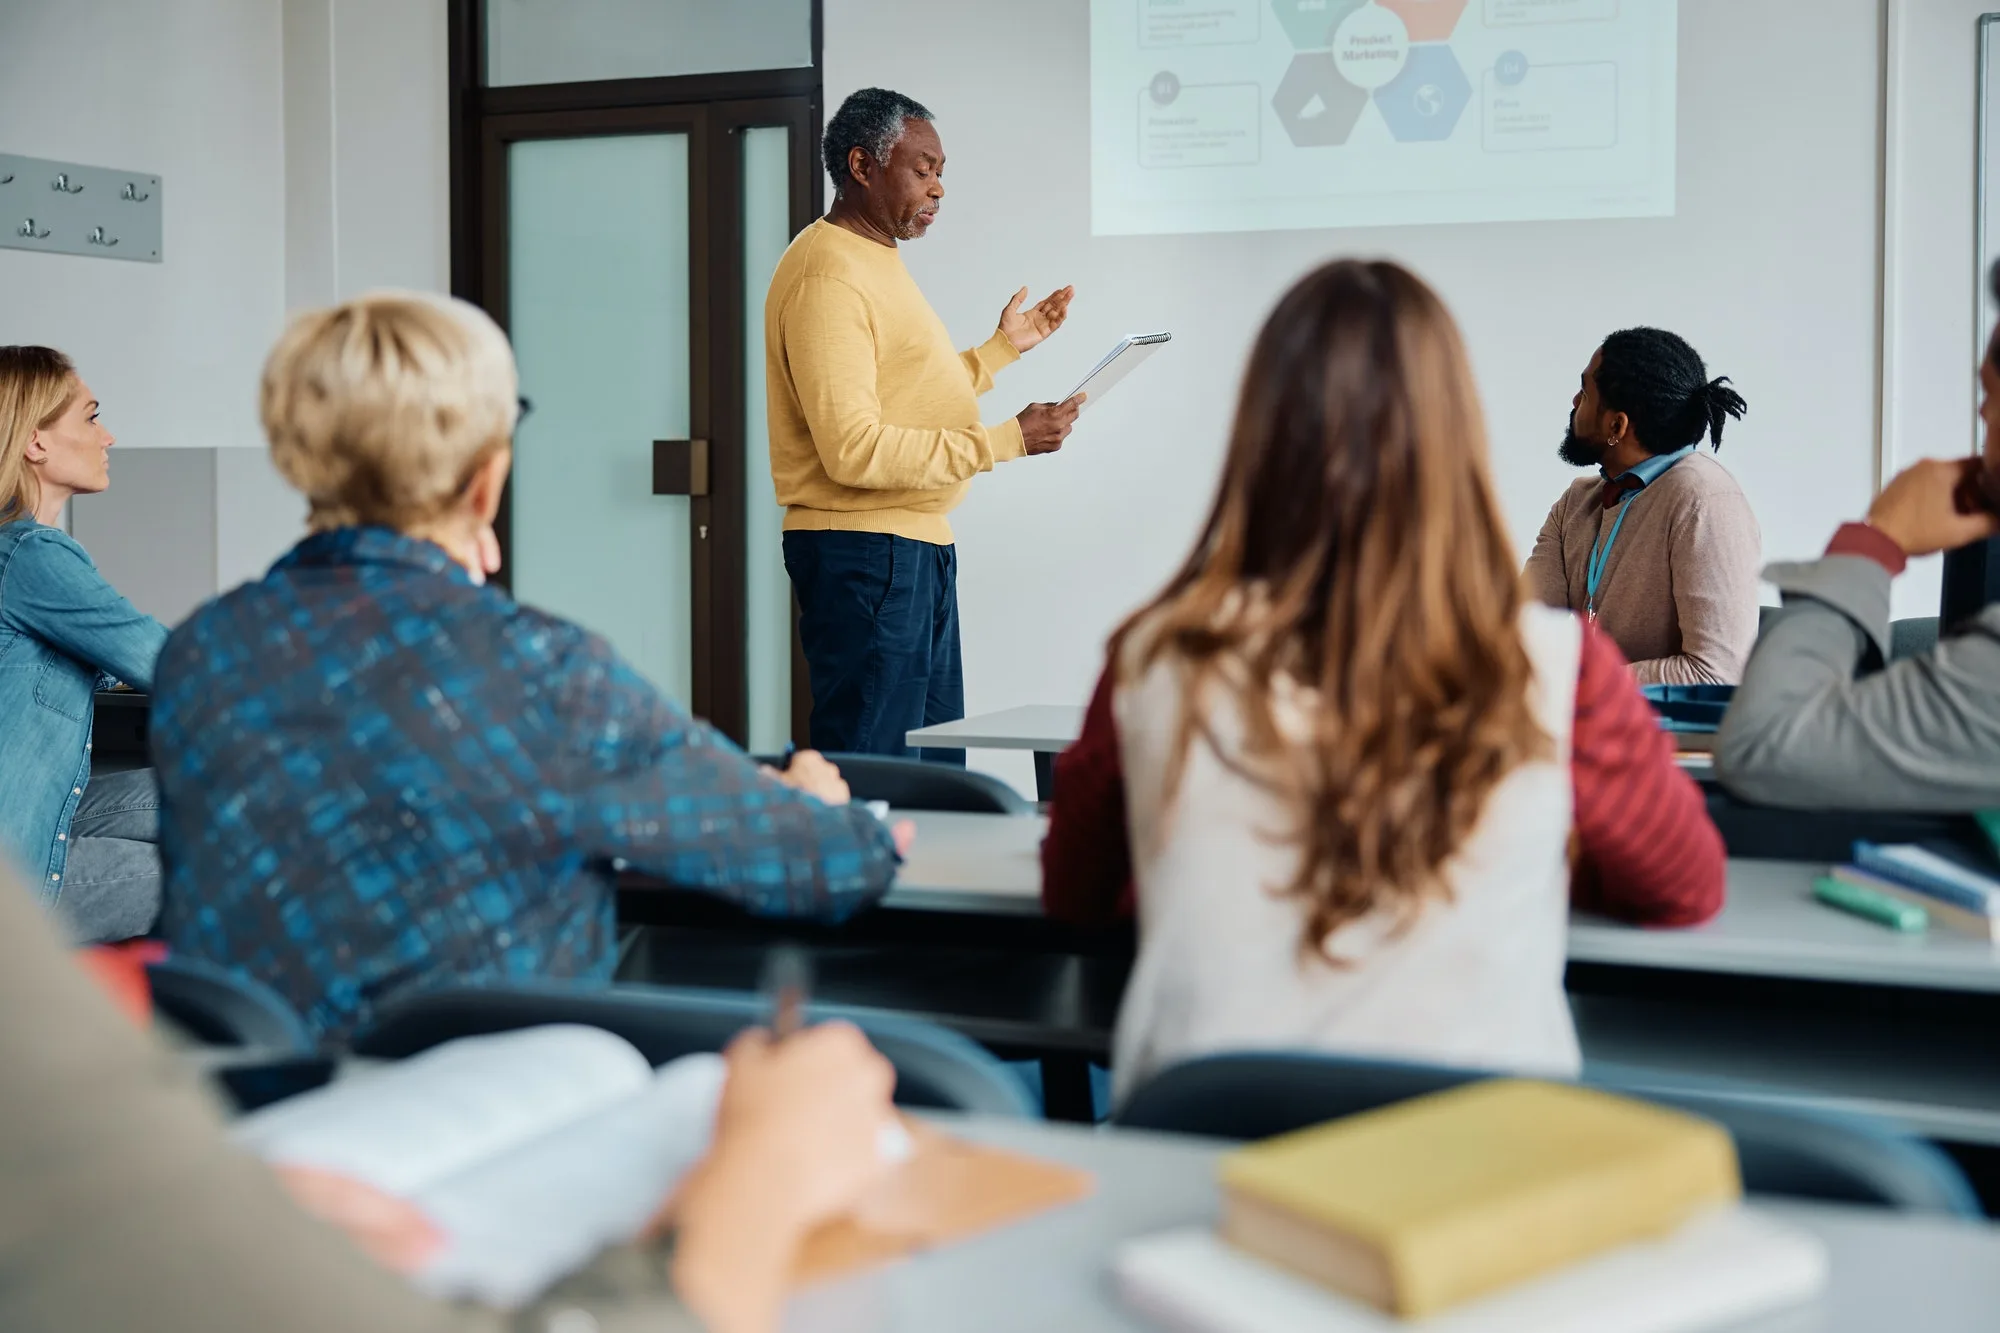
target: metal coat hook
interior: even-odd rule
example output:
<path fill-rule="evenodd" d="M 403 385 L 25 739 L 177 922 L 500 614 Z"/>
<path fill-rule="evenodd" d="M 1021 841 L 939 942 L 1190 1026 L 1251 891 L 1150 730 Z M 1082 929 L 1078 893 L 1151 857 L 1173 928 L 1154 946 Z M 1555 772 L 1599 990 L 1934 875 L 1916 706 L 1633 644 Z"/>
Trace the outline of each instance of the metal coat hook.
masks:
<path fill-rule="evenodd" d="M 140 193 L 135 182 L 128 182 L 125 186 L 120 198 L 125 201 L 142 202 L 150 198 L 150 193 Z"/>
<path fill-rule="evenodd" d="M 89 233 L 87 240 L 92 244 L 103 246 L 114 246 L 119 243 L 117 237 L 108 237 L 103 226 L 97 226 Z"/>
<path fill-rule="evenodd" d="M 52 182 L 52 189 L 69 194 L 81 193 L 86 187 L 80 183 L 72 185 L 70 175 L 66 172 L 56 174 Z"/>
<path fill-rule="evenodd" d="M 0 185 L 10 184 L 15 179 L 15 175 L 11 173 L 4 176 L 0 176 Z"/>
<path fill-rule="evenodd" d="M 52 233 L 47 229 L 37 229 L 35 221 L 32 217 L 26 219 L 18 229 L 18 235 L 25 238 L 36 239 L 45 239 Z"/>

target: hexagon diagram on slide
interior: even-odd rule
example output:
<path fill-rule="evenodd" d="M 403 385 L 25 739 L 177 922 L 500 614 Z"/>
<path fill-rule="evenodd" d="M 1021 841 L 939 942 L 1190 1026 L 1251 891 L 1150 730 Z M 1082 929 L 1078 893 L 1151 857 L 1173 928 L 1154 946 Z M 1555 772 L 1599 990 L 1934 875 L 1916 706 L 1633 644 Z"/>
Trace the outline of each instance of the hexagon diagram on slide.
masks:
<path fill-rule="evenodd" d="M 1411 42 L 1441 42 L 1450 39 L 1467 6 L 1467 0 L 1379 0 L 1383 7 L 1394 12 L 1405 22 Z"/>
<path fill-rule="evenodd" d="M 1368 102 L 1369 93 L 1340 75 L 1331 52 L 1306 52 L 1296 55 L 1273 96 L 1272 107 L 1293 143 L 1299 147 L 1338 146 L 1346 143 Z"/>
<path fill-rule="evenodd" d="M 1450 137 L 1471 99 L 1471 84 L 1449 46 L 1441 44 L 1412 46 L 1406 65 L 1394 80 L 1373 92 L 1374 97 L 1395 140 L 1405 142 L 1441 141 Z"/>
<path fill-rule="evenodd" d="M 1272 0 L 1272 8 L 1296 50 L 1324 49 L 1330 45 L 1334 30 L 1347 15 L 1363 7 L 1369 0 Z"/>

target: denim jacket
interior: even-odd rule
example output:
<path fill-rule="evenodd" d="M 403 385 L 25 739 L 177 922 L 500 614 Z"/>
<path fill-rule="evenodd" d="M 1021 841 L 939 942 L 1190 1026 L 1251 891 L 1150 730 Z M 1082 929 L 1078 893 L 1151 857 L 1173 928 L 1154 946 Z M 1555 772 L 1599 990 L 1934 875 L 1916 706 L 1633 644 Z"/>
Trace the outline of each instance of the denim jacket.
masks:
<path fill-rule="evenodd" d="M 83 548 L 61 530 L 23 519 L 0 525 L 0 854 L 21 867 L 46 903 L 59 897 L 71 822 L 89 776 L 94 691 L 120 680 L 144 691 L 152 687 L 155 662 L 168 634 L 160 623 L 136 609 L 104 580 Z"/>

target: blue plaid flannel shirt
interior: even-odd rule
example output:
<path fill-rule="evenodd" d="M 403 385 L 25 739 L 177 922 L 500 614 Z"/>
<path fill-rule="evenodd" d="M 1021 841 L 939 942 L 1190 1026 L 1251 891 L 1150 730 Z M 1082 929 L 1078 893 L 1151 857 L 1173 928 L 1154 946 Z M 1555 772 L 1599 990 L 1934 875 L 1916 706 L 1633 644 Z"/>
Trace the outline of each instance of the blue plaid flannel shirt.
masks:
<path fill-rule="evenodd" d="M 861 805 L 833 809 L 770 778 L 725 738 L 662 696 L 595 635 L 475 584 L 437 546 L 375 527 L 312 534 L 263 577 L 205 605 L 171 635 L 157 667 L 151 738 L 161 789 L 165 895 L 160 930 L 171 946 L 253 975 L 292 1002 L 322 1038 L 344 1040 L 385 996 L 457 980 L 610 976 L 616 947 L 613 857 L 674 884 L 715 892 L 758 914 L 840 920 L 887 891 L 898 859 L 886 828 Z"/>

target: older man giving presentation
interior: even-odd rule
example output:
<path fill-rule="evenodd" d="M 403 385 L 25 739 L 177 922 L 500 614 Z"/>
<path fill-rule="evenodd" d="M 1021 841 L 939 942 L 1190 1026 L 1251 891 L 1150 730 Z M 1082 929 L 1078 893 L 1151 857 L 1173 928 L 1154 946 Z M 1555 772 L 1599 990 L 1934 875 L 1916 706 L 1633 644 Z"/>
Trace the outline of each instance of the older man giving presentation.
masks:
<path fill-rule="evenodd" d="M 811 743 L 828 751 L 906 754 L 906 731 L 964 716 L 951 512 L 974 476 L 1004 461 L 1057 450 L 1073 425 L 1081 400 L 1034 404 L 1001 425 L 982 426 L 978 403 L 995 374 L 1062 326 L 1074 290 L 1066 287 L 1027 309 L 1025 287 L 1005 306 L 993 337 L 961 354 L 901 260 L 898 243 L 925 236 L 943 199 L 944 151 L 927 108 L 893 91 L 865 89 L 846 99 L 827 126 L 822 150 L 836 193 L 828 214 L 799 233 L 776 268 L 765 309 L 770 451 L 777 501 L 786 508 L 783 557 L 801 608 L 800 632 L 812 690 Z"/>

